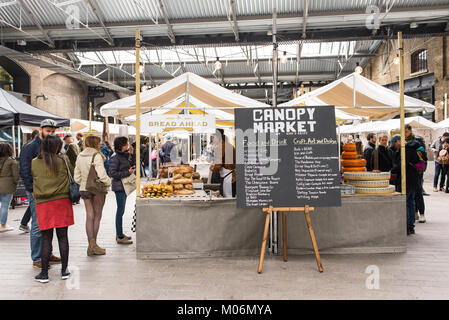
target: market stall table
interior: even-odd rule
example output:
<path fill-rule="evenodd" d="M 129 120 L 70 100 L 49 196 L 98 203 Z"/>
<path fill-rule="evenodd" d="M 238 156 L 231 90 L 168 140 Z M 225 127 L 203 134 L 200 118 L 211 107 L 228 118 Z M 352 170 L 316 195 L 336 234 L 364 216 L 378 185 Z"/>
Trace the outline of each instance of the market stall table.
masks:
<path fill-rule="evenodd" d="M 137 259 L 168 259 L 231 256 L 257 256 L 260 252 L 260 244 L 263 234 L 265 216 L 259 208 L 245 209 L 236 208 L 236 199 L 211 198 L 203 195 L 203 197 L 194 197 L 154 199 L 143 198 L 136 201 L 136 223 Z M 317 241 L 321 254 L 336 253 L 342 254 L 351 253 L 394 253 L 405 252 L 407 247 L 406 234 L 406 213 L 405 196 L 394 194 L 381 196 L 362 196 L 342 197 L 342 207 L 317 208 L 311 215 Z M 287 242 L 289 255 L 313 253 L 303 214 L 288 213 Z M 282 231 L 278 222 L 280 238 Z"/>

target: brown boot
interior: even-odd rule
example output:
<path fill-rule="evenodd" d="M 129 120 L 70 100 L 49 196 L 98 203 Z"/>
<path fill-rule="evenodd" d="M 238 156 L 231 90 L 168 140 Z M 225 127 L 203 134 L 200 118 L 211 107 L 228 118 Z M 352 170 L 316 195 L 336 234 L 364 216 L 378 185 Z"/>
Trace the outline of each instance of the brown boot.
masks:
<path fill-rule="evenodd" d="M 98 247 L 94 238 L 90 239 L 89 238 L 89 242 L 88 255 L 104 255 L 105 253 L 105 249 L 102 249 Z"/>
<path fill-rule="evenodd" d="M 92 240 L 94 239 L 88 239 L 89 244 L 87 250 L 87 256 L 93 256 L 94 254 L 92 243 L 93 242 Z"/>
<path fill-rule="evenodd" d="M 98 245 L 96 242 L 96 238 L 94 238 L 95 240 L 94 244 L 95 244 L 96 251 L 98 252 L 102 252 L 101 255 L 107 254 L 106 253 L 106 249 L 102 248 L 99 246 Z"/>

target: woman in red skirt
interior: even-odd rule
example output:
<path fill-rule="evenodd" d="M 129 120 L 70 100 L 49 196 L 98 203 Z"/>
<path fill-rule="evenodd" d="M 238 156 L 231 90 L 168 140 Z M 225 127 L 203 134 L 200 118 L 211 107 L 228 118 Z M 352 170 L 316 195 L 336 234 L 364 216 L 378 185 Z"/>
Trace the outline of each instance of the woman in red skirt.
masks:
<path fill-rule="evenodd" d="M 68 171 L 69 169 L 73 176 L 73 168 L 70 163 L 65 157 L 59 154 L 63 145 L 62 141 L 59 137 L 50 135 L 42 141 L 38 157 L 32 160 L 31 170 L 33 178 L 33 194 L 36 201 L 36 210 L 38 223 L 42 236 L 42 247 L 41 251 L 42 269 L 41 273 L 34 280 L 44 283 L 49 282 L 48 275 L 48 269 L 49 261 L 52 250 L 53 229 L 56 229 L 62 263 L 61 278 L 64 280 L 71 276 L 67 269 L 69 252 L 69 246 L 67 232 L 69 226 L 74 224 L 72 203 L 69 197 L 69 186 L 70 182 Z"/>

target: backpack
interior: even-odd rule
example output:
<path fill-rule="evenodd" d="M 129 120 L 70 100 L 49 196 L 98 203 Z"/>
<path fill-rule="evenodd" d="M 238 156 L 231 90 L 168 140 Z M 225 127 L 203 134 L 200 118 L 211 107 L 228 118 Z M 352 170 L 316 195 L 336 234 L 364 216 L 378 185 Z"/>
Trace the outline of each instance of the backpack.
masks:
<path fill-rule="evenodd" d="M 438 163 L 444 165 L 448 165 L 449 163 L 449 154 L 447 150 L 446 149 L 442 149 L 439 153 L 439 155 L 437 159 Z"/>

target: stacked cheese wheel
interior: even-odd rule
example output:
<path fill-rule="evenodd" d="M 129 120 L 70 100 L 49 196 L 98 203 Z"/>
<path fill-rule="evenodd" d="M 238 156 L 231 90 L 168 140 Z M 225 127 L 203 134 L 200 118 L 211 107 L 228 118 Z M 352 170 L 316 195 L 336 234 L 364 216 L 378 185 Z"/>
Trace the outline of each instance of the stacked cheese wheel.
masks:
<path fill-rule="evenodd" d="M 395 192 L 394 186 L 389 186 L 390 172 L 378 172 L 380 173 L 372 172 L 344 172 L 344 178 L 348 184 L 355 186 L 355 192 L 358 194 L 370 194 L 374 195 L 379 194 L 389 194 Z"/>
<path fill-rule="evenodd" d="M 366 160 L 362 159 L 359 159 L 357 154 L 356 151 L 356 145 L 354 144 L 347 144 L 343 145 L 343 147 L 344 152 L 342 154 L 342 171 L 345 172 L 362 172 L 366 171 Z"/>

